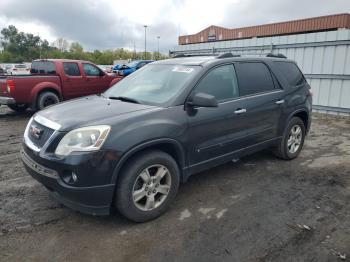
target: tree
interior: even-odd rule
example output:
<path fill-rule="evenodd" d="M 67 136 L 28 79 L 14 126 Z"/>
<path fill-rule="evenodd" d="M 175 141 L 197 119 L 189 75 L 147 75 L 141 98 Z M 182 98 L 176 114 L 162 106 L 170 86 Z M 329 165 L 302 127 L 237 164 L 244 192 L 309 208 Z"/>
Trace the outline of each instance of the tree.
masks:
<path fill-rule="evenodd" d="M 144 59 L 144 52 L 137 52 L 120 48 L 112 50 L 96 50 L 92 52 L 85 52 L 82 45 L 78 42 L 74 42 L 69 45 L 68 41 L 63 38 L 58 38 L 55 42 L 50 45 L 48 41 L 40 38 L 39 36 L 18 31 L 16 27 L 11 25 L 6 28 L 3 28 L 0 32 L 0 44 L 3 50 L 4 51 L 0 51 L 0 62 L 14 63 L 27 61 L 29 62 L 35 59 L 42 58 L 61 58 L 87 60 L 99 64 L 112 64 L 114 60 L 127 60 Z M 156 52 L 146 52 L 146 59 L 164 59 L 168 57 Z"/>
<path fill-rule="evenodd" d="M 82 45 L 77 42 L 72 42 L 74 43 L 71 43 L 69 51 L 72 53 L 78 54 L 82 54 L 84 51 Z"/>
<path fill-rule="evenodd" d="M 61 52 L 63 52 L 67 50 L 68 50 L 69 44 L 67 40 L 61 37 L 59 39 L 58 37 L 54 43 L 54 46 L 58 48 Z"/>
<path fill-rule="evenodd" d="M 40 48 L 41 40 L 39 36 L 35 36 L 27 33 L 19 32 L 15 26 L 11 25 L 7 28 L 3 28 L 1 31 L 1 45 L 3 48 L 4 52 L 7 52 L 11 54 L 15 62 L 30 61 L 36 58 L 40 55 Z"/>

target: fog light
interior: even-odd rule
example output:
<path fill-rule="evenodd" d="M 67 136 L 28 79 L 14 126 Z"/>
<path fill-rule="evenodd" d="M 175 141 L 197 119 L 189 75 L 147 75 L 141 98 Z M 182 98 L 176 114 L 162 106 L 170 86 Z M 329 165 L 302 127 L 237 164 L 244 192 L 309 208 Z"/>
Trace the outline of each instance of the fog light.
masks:
<path fill-rule="evenodd" d="M 71 185 L 76 183 L 78 181 L 78 177 L 76 173 L 71 171 L 66 170 L 62 173 L 64 174 L 61 176 L 64 182 Z"/>
<path fill-rule="evenodd" d="M 78 179 L 77 175 L 73 172 L 72 173 L 72 179 L 74 182 L 75 183 Z"/>

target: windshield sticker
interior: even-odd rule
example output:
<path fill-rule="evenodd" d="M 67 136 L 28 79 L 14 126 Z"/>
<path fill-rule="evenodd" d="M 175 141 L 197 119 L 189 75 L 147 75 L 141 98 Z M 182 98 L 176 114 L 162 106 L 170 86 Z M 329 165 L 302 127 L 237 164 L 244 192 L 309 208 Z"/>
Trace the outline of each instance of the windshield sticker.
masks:
<path fill-rule="evenodd" d="M 187 73 L 191 73 L 193 70 L 193 68 L 185 67 L 174 67 L 172 71 L 174 72 Z"/>

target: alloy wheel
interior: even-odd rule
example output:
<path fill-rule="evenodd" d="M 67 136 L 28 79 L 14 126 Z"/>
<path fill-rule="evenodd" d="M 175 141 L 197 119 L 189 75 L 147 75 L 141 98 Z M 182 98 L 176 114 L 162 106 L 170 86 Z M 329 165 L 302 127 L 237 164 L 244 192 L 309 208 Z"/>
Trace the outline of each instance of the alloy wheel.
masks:
<path fill-rule="evenodd" d="M 171 176 L 169 170 L 165 166 L 161 165 L 153 165 L 144 169 L 138 176 L 133 187 L 132 196 L 135 206 L 139 209 L 143 211 L 149 211 L 154 209 L 160 206 L 166 199 L 169 193 L 171 185 Z"/>
<path fill-rule="evenodd" d="M 291 129 L 289 135 L 287 143 L 288 151 L 293 154 L 297 152 L 299 149 L 301 145 L 302 139 L 302 130 L 300 126 L 298 125 L 294 125 Z"/>

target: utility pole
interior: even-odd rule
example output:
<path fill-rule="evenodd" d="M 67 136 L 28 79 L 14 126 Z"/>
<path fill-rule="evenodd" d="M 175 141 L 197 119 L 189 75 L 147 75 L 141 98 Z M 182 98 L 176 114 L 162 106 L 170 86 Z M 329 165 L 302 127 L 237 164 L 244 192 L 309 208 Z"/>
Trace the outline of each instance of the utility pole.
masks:
<path fill-rule="evenodd" d="M 134 49 L 133 56 L 133 60 L 137 59 L 136 58 L 136 52 L 135 39 L 134 41 L 134 46 L 133 44 Z"/>
<path fill-rule="evenodd" d="M 159 46 L 160 36 L 157 36 L 157 43 L 158 47 L 157 52 L 157 56 L 158 60 L 157 58 L 158 61 L 160 57 L 159 49 Z"/>
<path fill-rule="evenodd" d="M 144 25 L 145 31 L 145 37 L 144 50 L 144 59 L 146 59 L 146 51 L 147 53 L 146 48 L 146 33 L 147 25 Z"/>

